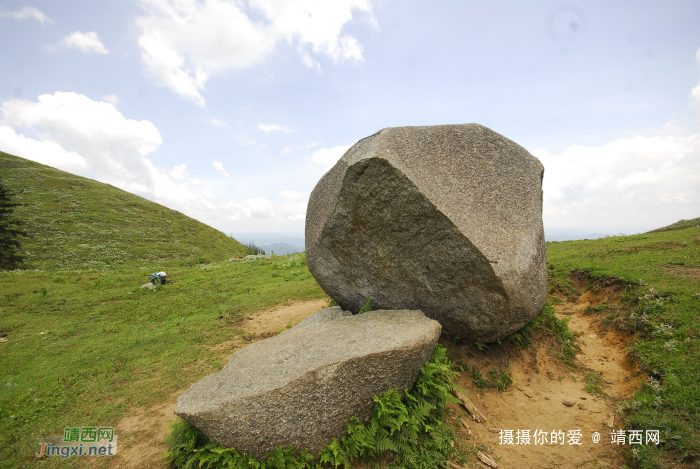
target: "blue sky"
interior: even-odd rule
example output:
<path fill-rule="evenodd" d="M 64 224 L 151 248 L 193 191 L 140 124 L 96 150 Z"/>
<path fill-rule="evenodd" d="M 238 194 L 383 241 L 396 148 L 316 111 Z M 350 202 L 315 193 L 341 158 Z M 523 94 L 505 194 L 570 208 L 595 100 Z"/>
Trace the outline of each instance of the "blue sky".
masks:
<path fill-rule="evenodd" d="M 349 0 L 264 0 L 0 1 L 0 150 L 112 184 L 189 215 L 226 232 L 303 232 L 306 201 L 316 182 L 351 144 L 388 126 L 480 123 L 519 143 L 545 164 L 544 227 L 618 231 L 657 227 L 700 214 L 700 2 L 508 2 Z"/>

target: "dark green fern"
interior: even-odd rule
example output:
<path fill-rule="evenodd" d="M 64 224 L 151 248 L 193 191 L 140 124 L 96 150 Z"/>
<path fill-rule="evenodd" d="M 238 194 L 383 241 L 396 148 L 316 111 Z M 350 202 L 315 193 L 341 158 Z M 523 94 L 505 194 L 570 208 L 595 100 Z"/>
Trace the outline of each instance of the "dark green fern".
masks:
<path fill-rule="evenodd" d="M 375 405 L 372 415 L 366 424 L 354 418 L 346 425 L 347 435 L 342 438 L 333 440 L 315 460 L 307 451 L 296 452 L 294 447 L 284 448 L 280 447 L 270 453 L 268 461 L 261 461 L 230 448 L 225 448 L 211 441 L 197 429 L 185 421 L 180 419 L 175 423 L 168 439 L 168 450 L 164 456 L 165 460 L 176 468 L 229 469 L 319 469 L 325 465 L 351 467 L 353 461 L 377 459 L 380 455 L 391 455 L 397 464 L 405 468 L 430 469 L 445 466 L 452 450 L 450 443 L 454 438 L 454 429 L 442 419 L 446 402 L 459 402 L 450 394 L 456 374 L 450 370 L 451 364 L 444 348 L 437 346 L 430 361 L 423 366 L 413 390 L 401 392 L 395 388 L 375 397 Z"/>

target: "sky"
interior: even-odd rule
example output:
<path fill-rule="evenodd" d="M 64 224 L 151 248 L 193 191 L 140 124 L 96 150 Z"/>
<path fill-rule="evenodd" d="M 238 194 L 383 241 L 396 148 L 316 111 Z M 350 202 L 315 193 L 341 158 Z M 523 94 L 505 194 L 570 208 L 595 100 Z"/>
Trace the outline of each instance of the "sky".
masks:
<path fill-rule="evenodd" d="M 319 179 L 355 142 L 386 127 L 478 123 L 508 137 L 538 157 L 545 166 L 543 216 L 545 228 L 633 233 L 700 216 L 700 1 L 593 1 L 576 3 L 555 1 L 271 0 L 41 0 L 24 1 L 0 0 L 0 150 L 105 182 L 189 215 L 224 232 L 303 233 L 307 199 Z"/>

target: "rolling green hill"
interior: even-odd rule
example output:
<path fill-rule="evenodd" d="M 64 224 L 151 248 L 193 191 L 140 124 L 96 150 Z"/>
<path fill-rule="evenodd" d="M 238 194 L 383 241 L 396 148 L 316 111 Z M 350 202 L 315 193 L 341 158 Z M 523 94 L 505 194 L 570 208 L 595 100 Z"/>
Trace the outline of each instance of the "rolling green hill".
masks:
<path fill-rule="evenodd" d="M 669 231 L 678 230 L 695 227 L 700 227 L 700 218 L 694 218 L 696 219 L 681 220 L 671 225 L 653 230 L 648 233 L 655 233 Z"/>
<path fill-rule="evenodd" d="M 223 233 L 185 215 L 112 186 L 21 158 L 0 152 L 0 178 L 16 195 L 17 201 L 24 204 L 14 212 L 24 223 L 29 236 L 23 240 L 23 248 L 26 252 L 25 268 L 47 270 L 108 269 L 112 266 L 131 262 L 176 259 L 198 261 L 202 258 L 213 261 L 218 261 L 247 254 L 247 248 Z"/>

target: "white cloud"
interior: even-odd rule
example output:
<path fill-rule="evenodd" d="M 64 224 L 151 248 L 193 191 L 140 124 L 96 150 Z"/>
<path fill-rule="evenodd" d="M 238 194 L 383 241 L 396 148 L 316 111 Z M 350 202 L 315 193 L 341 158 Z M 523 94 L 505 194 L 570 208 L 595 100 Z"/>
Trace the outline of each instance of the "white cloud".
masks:
<path fill-rule="evenodd" d="M 698 131 L 700 132 L 700 84 L 699 84 L 691 90 L 691 99 L 693 104 L 693 108 L 696 122 Z M 700 66 L 700 49 L 697 50 L 695 58 Z"/>
<path fill-rule="evenodd" d="M 4 125 L 0 125 L 0 149 L 7 153 L 71 172 L 83 172 L 87 170 L 89 166 L 85 159 L 77 153 L 64 150 L 61 146 L 56 143 L 49 141 L 40 141 L 29 138 L 21 134 L 17 134 L 13 128 Z"/>
<path fill-rule="evenodd" d="M 318 150 L 310 156 L 305 158 L 315 163 L 322 164 L 325 170 L 329 170 L 343 155 L 351 146 L 336 146 L 331 148 L 326 148 Z"/>
<path fill-rule="evenodd" d="M 309 46 L 314 53 L 328 55 L 335 63 L 346 60 L 357 61 L 362 60 L 362 47 L 354 37 L 342 32 L 343 26 L 348 22 L 352 21 L 353 9 L 371 13 L 371 8 L 368 0 L 335 0 L 331 2 L 320 0 L 254 0 L 253 4 L 263 11 L 278 33 L 290 42 L 296 41 L 300 49 Z"/>
<path fill-rule="evenodd" d="M 185 164 L 183 164 L 176 166 L 171 170 L 167 174 L 173 179 L 177 181 L 181 181 L 190 178 L 190 176 Z"/>
<path fill-rule="evenodd" d="M 545 226 L 556 227 L 651 226 L 671 223 L 680 219 L 697 217 L 700 209 L 700 127 L 693 129 L 679 127 L 672 120 L 650 134 L 620 139 L 598 146 L 573 146 L 558 155 L 552 155 L 545 149 L 537 149 L 530 152 L 541 160 L 545 167 L 543 186 L 543 214 Z M 700 124 L 700 84 L 691 91 L 690 97 L 696 119 Z M 700 48 L 695 55 L 700 65 Z"/>
<path fill-rule="evenodd" d="M 242 133 L 235 136 L 236 139 L 240 141 L 242 145 L 249 146 L 254 146 L 258 145 L 257 142 L 247 137 L 247 135 Z M 264 145 L 260 145 L 261 148 L 265 148 L 267 146 L 263 144 Z"/>
<path fill-rule="evenodd" d="M 280 216 L 286 220 L 293 221 L 301 221 L 305 220 L 307 204 L 306 202 L 299 202 L 295 203 L 287 203 L 281 204 L 276 208 L 280 214 Z"/>
<path fill-rule="evenodd" d="M 52 95 L 46 94 L 38 97 L 38 102 L 16 99 L 5 101 L 0 109 L 3 115 L 2 124 L 34 130 L 39 136 L 41 140 L 55 143 L 69 151 L 75 152 L 85 158 L 93 171 L 100 177 L 110 175 L 122 177 L 124 184 L 135 182 L 145 184 L 149 176 L 144 170 L 143 157 L 158 148 L 162 142 L 159 131 L 151 122 L 126 119 L 112 104 L 93 101 L 82 94 L 58 92 Z"/>
<path fill-rule="evenodd" d="M 308 195 L 308 192 L 301 192 L 293 190 L 286 190 L 279 193 L 286 198 L 295 199 L 299 199 L 304 197 Z"/>
<path fill-rule="evenodd" d="M 319 145 L 315 142 L 309 142 L 311 143 L 300 145 L 299 145 L 293 148 L 289 147 L 285 147 L 283 150 L 283 154 L 289 154 L 293 151 L 295 150 L 312 148 L 317 146 Z"/>
<path fill-rule="evenodd" d="M 256 218 L 268 218 L 274 216 L 274 211 L 272 205 L 267 199 L 261 198 L 248 198 L 239 203 L 231 202 L 223 204 L 223 209 L 228 213 L 228 220 L 236 221 L 245 219 Z"/>
<path fill-rule="evenodd" d="M 115 106 L 119 104 L 119 98 L 117 94 L 109 94 L 111 95 L 106 95 L 102 97 L 102 101 L 109 103 Z"/>
<path fill-rule="evenodd" d="M 225 177 L 229 177 L 230 176 L 224 168 L 223 165 L 223 163 L 221 162 L 214 161 L 212 163 L 215 169 L 223 173 Z"/>
<path fill-rule="evenodd" d="M 328 56 L 336 63 L 346 61 L 356 62 L 362 60 L 362 48 L 356 38 L 343 32 L 344 25 L 353 20 L 353 11 L 357 10 L 372 15 L 369 0 L 335 0 L 331 2 L 323 0 L 249 0 L 247 7 L 263 14 L 265 20 L 258 22 L 251 19 L 245 12 L 246 6 L 242 1 L 210 0 L 140 0 L 145 14 L 136 21 L 142 32 L 139 41 L 146 70 L 158 83 L 203 108 L 205 104 L 201 92 L 210 76 L 231 69 L 245 69 L 253 67 L 264 61 L 275 49 L 278 42 L 283 40 L 296 45 L 304 63 L 320 70 L 320 65 L 309 53 Z"/>
<path fill-rule="evenodd" d="M 258 127 L 261 130 L 265 132 L 278 131 L 286 133 L 290 133 L 294 131 L 290 129 L 282 126 L 271 124 L 259 124 Z"/>
<path fill-rule="evenodd" d="M 58 92 L 52 95 L 40 95 L 37 102 L 20 99 L 6 100 L 0 108 L 2 115 L 0 122 L 0 149 L 16 155 L 65 170 L 98 179 L 189 214 L 199 217 L 216 212 L 216 208 L 203 192 L 196 179 L 191 179 L 184 164 L 167 171 L 156 168 L 146 156 L 158 149 L 162 142 L 158 129 L 149 121 L 134 121 L 126 118 L 110 103 L 94 101 L 80 94 Z M 29 137 L 18 133 L 15 129 L 23 129 L 35 135 Z"/>
<path fill-rule="evenodd" d="M 546 167 L 543 185 L 544 199 L 543 215 L 546 226 L 650 226 L 661 218 L 666 219 L 671 212 L 678 219 L 694 215 L 700 206 L 700 135 L 678 136 L 666 135 L 621 139 L 599 146 L 588 147 L 574 146 L 558 155 L 551 155 L 542 150 L 532 151 Z"/>
<path fill-rule="evenodd" d="M 66 48 L 75 48 L 86 54 L 96 53 L 99 54 L 108 54 L 109 52 L 99 38 L 96 32 L 90 32 L 84 33 L 76 31 L 64 37 L 55 45 L 47 46 L 47 50 L 51 51 Z"/>
<path fill-rule="evenodd" d="M 226 127 L 224 126 L 228 126 L 228 123 L 222 119 L 212 118 L 210 122 L 211 122 L 212 125 Z"/>
<path fill-rule="evenodd" d="M 15 11 L 11 11 L 7 10 L 0 6 L 0 17 L 4 17 L 18 19 L 22 19 L 33 18 L 39 21 L 44 25 L 46 23 L 51 23 L 54 21 L 38 9 L 34 7 L 27 6 L 19 10 Z"/>

